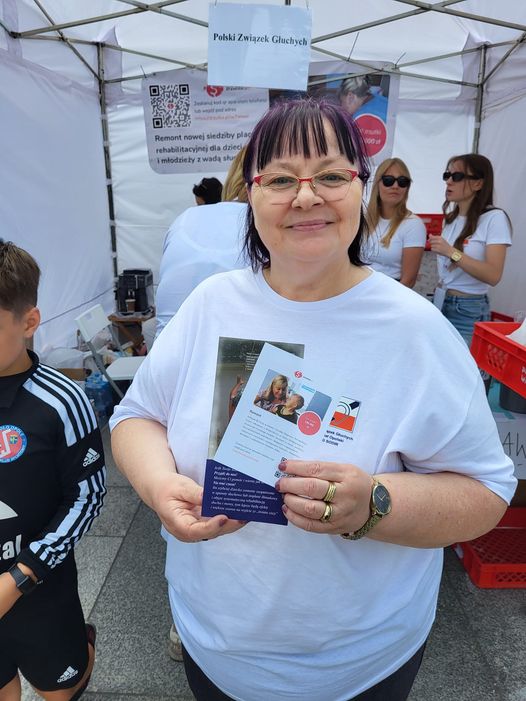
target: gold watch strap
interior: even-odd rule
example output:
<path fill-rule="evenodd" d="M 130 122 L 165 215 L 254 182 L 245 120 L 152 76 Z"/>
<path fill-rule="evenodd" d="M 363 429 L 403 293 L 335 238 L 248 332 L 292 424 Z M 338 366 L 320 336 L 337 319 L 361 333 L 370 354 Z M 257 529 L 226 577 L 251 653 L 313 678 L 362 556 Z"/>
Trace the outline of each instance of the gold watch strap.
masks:
<path fill-rule="evenodd" d="M 342 538 L 350 540 L 356 540 L 360 539 L 370 531 L 383 517 L 381 514 L 373 514 L 369 518 L 363 526 L 353 533 L 346 533 L 340 534 Z"/>
<path fill-rule="evenodd" d="M 370 503 L 370 515 L 366 522 L 357 530 L 353 533 L 344 533 L 340 534 L 342 538 L 349 540 L 356 540 L 360 539 L 370 531 L 386 514 L 379 513 L 376 509 L 373 499 L 373 494 L 376 487 L 383 484 L 372 476 L 372 483 Z"/>

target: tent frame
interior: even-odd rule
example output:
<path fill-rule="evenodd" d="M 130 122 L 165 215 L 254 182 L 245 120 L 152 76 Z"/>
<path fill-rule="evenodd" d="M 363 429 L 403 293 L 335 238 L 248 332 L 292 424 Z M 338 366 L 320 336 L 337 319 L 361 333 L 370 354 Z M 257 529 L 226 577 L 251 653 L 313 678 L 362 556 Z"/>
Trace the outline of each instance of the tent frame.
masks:
<path fill-rule="evenodd" d="M 502 67 L 514 51 L 526 41 L 526 25 L 506 21 L 462 11 L 452 6 L 465 2 L 465 0 L 446 0 L 433 4 L 419 0 L 394 0 L 401 5 L 409 5 L 412 9 L 373 21 L 312 38 L 311 49 L 318 53 L 363 68 L 363 73 L 381 73 L 476 88 L 475 121 L 473 151 L 478 152 L 485 88 L 489 79 Z M 358 35 L 361 31 L 428 12 L 435 12 L 521 31 L 519 39 L 483 45 L 454 52 L 401 63 L 402 55 L 395 65 L 385 65 L 381 69 L 368 63 L 351 58 L 352 51 L 346 56 L 325 49 L 320 44 L 336 37 Z M 152 12 L 206 28 L 208 23 L 198 19 L 172 11 L 169 7 L 182 4 L 188 0 L 160 0 L 148 3 L 137 0 L 116 0 L 122 4 L 132 7 L 121 11 L 85 18 L 63 23 L 55 23 L 43 4 L 45 0 L 32 0 L 46 18 L 48 25 L 20 32 L 11 31 L 0 18 L 0 25 L 11 38 L 22 40 L 58 41 L 64 43 L 97 81 L 100 105 L 110 222 L 110 228 L 114 275 L 117 279 L 116 229 L 106 99 L 106 85 L 141 79 L 147 74 L 123 76 L 109 79 L 105 78 L 104 50 L 118 51 L 154 59 L 173 65 L 206 71 L 207 63 L 194 64 L 160 55 L 130 49 L 106 42 L 94 42 L 67 36 L 64 30 L 146 12 Z M 477 83 L 460 80 L 447 79 L 436 75 L 426 75 L 406 69 L 411 67 L 455 57 L 461 57 L 475 52 L 479 52 L 479 67 Z M 505 46 L 510 47 L 490 71 L 486 72 L 488 50 Z M 77 45 L 96 46 L 97 70 L 92 67 L 78 49 Z M 292 0 L 284 0 L 284 4 L 290 6 Z M 355 70 L 351 75 L 358 75 Z"/>
<path fill-rule="evenodd" d="M 208 23 L 192 17 L 171 11 L 168 7 L 181 4 L 188 0 L 165 0 L 149 3 L 138 0 L 116 0 L 123 5 L 132 5 L 131 9 L 86 18 L 64 23 L 55 23 L 45 8 L 42 0 L 32 0 L 48 21 L 48 25 L 20 32 L 10 31 L 0 19 L 0 24 L 13 39 L 48 39 L 62 41 L 68 46 L 99 81 L 103 79 L 100 74 L 96 75 L 93 69 L 76 49 L 75 44 L 98 44 L 66 36 L 62 30 L 146 12 L 153 12 L 206 28 Z M 518 40 L 483 46 L 490 48 L 510 44 L 510 49 L 497 65 L 491 70 L 492 75 L 517 47 L 526 40 L 526 25 L 506 21 L 462 11 L 452 7 L 466 0 L 446 0 L 433 4 L 419 0 L 393 0 L 397 3 L 410 6 L 414 9 L 360 25 L 350 27 L 328 34 L 312 38 L 310 47 L 317 52 L 345 62 L 351 62 L 350 56 L 344 56 L 324 49 L 318 45 L 335 37 L 356 34 L 363 30 L 404 19 L 427 12 L 435 12 L 521 31 L 522 35 Z M 402 76 L 463 85 L 477 88 L 491 76 L 478 75 L 480 80 L 476 84 L 463 81 L 455 81 L 433 76 L 415 73 L 403 70 L 407 67 L 467 54 L 473 51 L 482 51 L 482 46 L 449 54 L 439 55 L 405 63 L 398 63 L 393 67 L 386 66 L 383 72 L 391 73 Z M 102 42 L 101 47 L 151 58 L 169 63 L 202 70 L 206 70 L 206 64 L 196 65 L 159 55 L 140 52 Z M 144 78 L 144 75 L 122 77 L 104 82 L 119 82 Z M 368 72 L 379 72 L 378 68 L 370 66 L 365 62 L 351 61 L 354 63 L 360 65 Z M 57 32 L 58 37 L 47 37 L 52 32 Z M 290 5 L 292 0 L 284 0 L 284 5 Z"/>

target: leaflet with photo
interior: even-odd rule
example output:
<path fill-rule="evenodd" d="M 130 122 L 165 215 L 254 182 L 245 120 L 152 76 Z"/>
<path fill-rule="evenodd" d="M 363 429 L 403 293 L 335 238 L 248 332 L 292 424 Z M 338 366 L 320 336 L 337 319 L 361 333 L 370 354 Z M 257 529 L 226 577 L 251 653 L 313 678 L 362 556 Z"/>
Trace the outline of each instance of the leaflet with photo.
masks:
<path fill-rule="evenodd" d="M 203 515 L 225 513 L 232 518 L 275 523 L 287 523 L 281 511 L 282 497 L 274 488 L 274 484 L 281 474 L 277 468 L 282 458 L 323 457 L 323 437 L 333 418 L 339 402 L 338 394 L 324 386 L 323 391 L 310 375 L 306 375 L 303 358 L 266 342 L 258 355 L 252 371 L 245 381 L 241 375 L 236 375 L 236 381 L 229 395 L 229 420 L 225 429 L 218 432 L 213 420 L 207 465 L 203 506 Z M 216 388 L 214 403 L 220 384 L 216 375 Z M 231 403 L 236 403 L 234 412 Z"/>

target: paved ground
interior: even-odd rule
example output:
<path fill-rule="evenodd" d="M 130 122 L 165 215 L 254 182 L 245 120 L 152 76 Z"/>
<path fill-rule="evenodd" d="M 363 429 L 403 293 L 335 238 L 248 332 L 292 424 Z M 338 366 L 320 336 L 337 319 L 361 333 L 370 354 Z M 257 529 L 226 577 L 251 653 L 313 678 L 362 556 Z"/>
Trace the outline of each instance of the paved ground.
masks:
<path fill-rule="evenodd" d="M 156 516 L 140 502 L 123 477 L 115 470 L 108 447 L 109 489 L 105 510 L 89 535 L 84 538 L 77 551 L 81 596 L 87 617 L 96 624 L 98 631 L 97 662 L 89 689 L 83 698 L 89 701 L 191 701 L 181 664 L 173 662 L 165 652 L 170 621 L 163 570 L 164 549 Z M 437 619 L 410 701 L 526 701 L 526 590 L 480 590 L 472 584 L 454 553 L 448 548 Z M 26 690 L 25 701 L 36 698 Z M 308 701 L 308 689 L 304 698 Z"/>

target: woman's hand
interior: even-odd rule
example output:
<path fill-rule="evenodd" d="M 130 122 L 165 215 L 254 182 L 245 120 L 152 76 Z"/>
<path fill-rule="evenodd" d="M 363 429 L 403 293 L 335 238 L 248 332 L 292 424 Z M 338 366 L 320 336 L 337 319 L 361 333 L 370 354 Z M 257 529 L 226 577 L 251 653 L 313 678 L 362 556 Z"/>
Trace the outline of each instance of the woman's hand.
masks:
<path fill-rule="evenodd" d="M 461 260 L 456 263 L 451 262 L 451 266 L 455 268 L 459 268 L 476 279 L 495 287 L 502 277 L 507 249 L 507 244 L 488 244 L 485 248 L 485 258 L 483 261 L 471 257 L 463 251 Z M 434 235 L 429 237 L 431 250 L 440 255 L 450 257 L 456 249 L 445 241 L 443 237 Z"/>
<path fill-rule="evenodd" d="M 218 515 L 210 518 L 201 516 L 203 488 L 190 478 L 173 472 L 162 476 L 152 491 L 152 506 L 166 529 L 179 540 L 185 542 L 194 542 L 213 539 L 221 535 L 235 532 L 244 526 L 246 522 L 230 519 L 224 515 Z"/>
<path fill-rule="evenodd" d="M 429 237 L 430 246 L 431 250 L 437 254 L 445 257 L 450 258 L 452 253 L 456 249 L 450 244 L 441 236 L 433 235 Z"/>
<path fill-rule="evenodd" d="M 288 520 L 298 527 L 311 532 L 330 534 L 352 533 L 362 527 L 370 516 L 370 505 L 372 485 L 372 479 L 370 475 L 352 464 L 293 460 L 289 460 L 279 466 L 281 470 L 292 476 L 279 478 L 275 488 L 284 496 L 284 512 Z M 327 492 L 330 482 L 334 483 L 336 490 L 331 501 L 332 515 L 328 521 L 322 522 L 321 519 L 325 512 L 326 504 L 323 499 Z"/>

